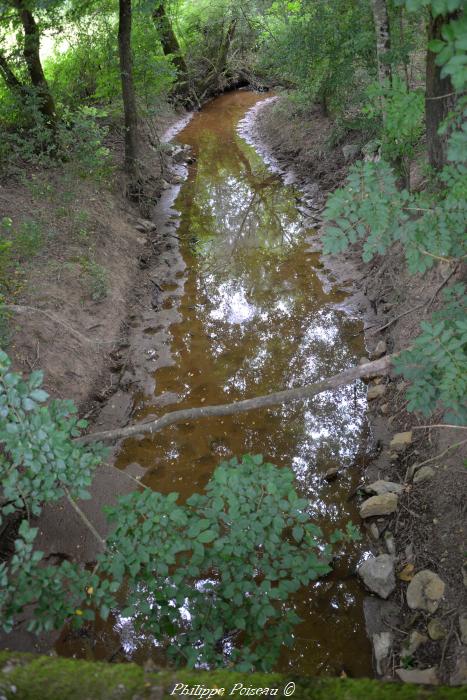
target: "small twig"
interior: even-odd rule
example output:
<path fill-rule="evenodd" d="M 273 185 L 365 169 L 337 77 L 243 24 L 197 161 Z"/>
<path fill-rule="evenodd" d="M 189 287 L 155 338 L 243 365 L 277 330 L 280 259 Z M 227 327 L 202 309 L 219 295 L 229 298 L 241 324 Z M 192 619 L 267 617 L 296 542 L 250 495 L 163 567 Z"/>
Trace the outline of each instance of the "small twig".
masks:
<path fill-rule="evenodd" d="M 441 290 L 447 283 L 455 273 L 458 269 L 458 265 L 455 265 L 454 267 L 449 274 L 441 283 L 437 288 L 434 293 L 427 305 L 427 310 L 428 310 L 436 297 Z"/>
<path fill-rule="evenodd" d="M 405 631 L 391 625 L 387 622 L 384 620 L 383 619 L 383 624 L 384 624 L 391 629 L 406 636 L 410 635 L 409 634 L 409 633 Z"/>
<path fill-rule="evenodd" d="M 123 470 L 119 470 L 119 472 L 129 479 L 134 482 L 139 486 L 146 489 L 151 490 L 153 490 L 151 488 L 143 483 L 138 479 L 134 477 L 130 474 L 126 472 Z M 108 466 L 112 468 L 116 468 L 113 465 L 106 463 L 106 466 Z"/>
<path fill-rule="evenodd" d="M 441 290 L 447 283 L 457 270 L 458 266 L 456 265 L 451 271 L 449 275 L 446 278 L 442 280 L 441 284 L 439 285 L 430 299 L 427 304 L 424 302 L 406 311 L 405 311 L 374 331 L 373 330 L 373 334 L 376 334 L 384 330 L 389 327 L 394 323 L 401 318 L 422 308 L 426 305 L 426 310 L 428 310 L 432 304 L 438 294 Z M 375 326 L 371 326 L 363 329 L 365 333 L 365 331 L 370 329 Z"/>
<path fill-rule="evenodd" d="M 414 517 L 418 518 L 422 517 L 407 507 L 402 503 L 399 504 L 410 514 Z"/>
<path fill-rule="evenodd" d="M 104 548 L 107 542 L 103 539 L 94 526 L 87 517 L 71 496 L 67 488 L 62 485 L 65 494 L 68 501 L 72 507 L 79 516 L 88 529 L 99 542 Z"/>
<path fill-rule="evenodd" d="M 462 441 L 454 444 L 450 446 L 442 452 L 439 454 L 417 465 L 417 469 L 433 461 L 440 459 L 451 450 L 455 449 L 467 443 L 467 439 Z"/>
<path fill-rule="evenodd" d="M 451 424 L 433 424 L 431 425 L 425 425 L 413 426 L 412 425 L 411 430 L 423 429 L 440 428 L 447 428 L 456 429 L 467 430 L 467 426 L 463 426 Z"/>
<path fill-rule="evenodd" d="M 422 303 L 400 314 L 382 326 L 373 331 L 373 335 L 374 335 L 384 330 L 389 327 L 398 320 L 403 317 L 418 310 L 419 309 L 425 306 L 425 303 Z M 365 331 L 375 326 L 370 327 L 363 330 Z"/>
<path fill-rule="evenodd" d="M 425 96 L 425 100 L 438 100 L 447 98 L 455 95 L 456 93 L 453 92 L 438 96 L 431 96 L 429 97 Z"/>
<path fill-rule="evenodd" d="M 451 622 L 450 628 L 445 640 L 443 647 L 442 652 L 440 659 L 439 667 L 441 668 L 444 662 L 445 655 L 448 645 L 449 642 L 452 635 L 455 621 L 454 617 Z"/>

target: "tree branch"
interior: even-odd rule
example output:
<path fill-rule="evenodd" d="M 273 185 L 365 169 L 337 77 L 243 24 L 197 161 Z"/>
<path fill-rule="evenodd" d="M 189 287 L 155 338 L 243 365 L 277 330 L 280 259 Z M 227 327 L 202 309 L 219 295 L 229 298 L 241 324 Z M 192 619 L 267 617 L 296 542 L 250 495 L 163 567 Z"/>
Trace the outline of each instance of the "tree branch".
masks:
<path fill-rule="evenodd" d="M 78 515 L 84 524 L 102 546 L 105 547 L 106 541 L 103 539 L 94 526 L 87 517 L 70 494 L 67 488 L 63 484 L 62 486 L 63 490 L 69 503 Z"/>
<path fill-rule="evenodd" d="M 266 395 L 226 404 L 185 409 L 170 412 L 155 420 L 141 423 L 123 428 L 95 433 L 76 438 L 76 442 L 87 443 L 97 440 L 115 440 L 145 433 L 153 434 L 172 424 L 213 416 L 233 415 L 239 413 L 293 402 L 311 398 L 323 392 L 335 389 L 351 383 L 357 379 L 386 373 L 397 354 L 393 354 L 346 370 L 325 380 L 301 387 L 276 392 Z"/>

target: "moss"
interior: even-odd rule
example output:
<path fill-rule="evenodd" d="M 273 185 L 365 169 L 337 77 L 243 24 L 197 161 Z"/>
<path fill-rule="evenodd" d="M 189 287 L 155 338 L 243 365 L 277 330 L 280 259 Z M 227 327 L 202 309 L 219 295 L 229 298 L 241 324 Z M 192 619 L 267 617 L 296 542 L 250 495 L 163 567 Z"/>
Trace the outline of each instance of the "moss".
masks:
<path fill-rule="evenodd" d="M 110 664 L 9 652 L 0 652 L 0 696 L 12 700 L 160 700 L 171 697 L 186 698 L 203 697 L 200 692 L 190 695 L 171 692 L 177 682 L 192 688 L 198 686 L 213 689 L 226 688 L 223 697 L 241 698 L 254 696 L 245 692 L 246 688 L 263 688 L 278 689 L 277 694 L 254 694 L 255 697 L 284 697 L 283 690 L 289 682 L 295 681 L 294 700 L 460 700 L 465 697 L 465 688 L 452 688 L 442 687 L 430 689 L 416 686 L 381 682 L 369 679 L 303 678 L 298 679 L 276 674 L 243 674 L 226 671 L 202 672 L 197 673 L 190 671 L 147 673 L 140 667 L 133 664 Z M 210 696 L 215 698 L 223 696 L 216 693 Z"/>

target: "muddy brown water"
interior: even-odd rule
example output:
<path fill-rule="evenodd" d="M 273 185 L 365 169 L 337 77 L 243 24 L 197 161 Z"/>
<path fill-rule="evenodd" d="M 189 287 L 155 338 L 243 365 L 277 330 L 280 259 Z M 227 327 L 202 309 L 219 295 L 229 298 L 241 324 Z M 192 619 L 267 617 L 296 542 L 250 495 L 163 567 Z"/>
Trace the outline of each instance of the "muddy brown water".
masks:
<path fill-rule="evenodd" d="M 138 394 L 133 419 L 138 420 L 180 408 L 229 402 L 319 380 L 355 364 L 363 353 L 359 322 L 345 309 L 345 293 L 333 287 L 323 272 L 319 254 L 312 252 L 314 231 L 305 227 L 302 214 L 298 209 L 300 194 L 292 186 L 287 187 L 237 131 L 238 122 L 264 95 L 242 90 L 225 94 L 206 105 L 177 136 L 178 143 L 190 145 L 196 158 L 173 206 L 177 213 L 179 245 L 186 265 L 181 287 L 165 288 L 163 308 L 177 307 L 177 322 L 170 325 L 171 360 L 154 372 L 155 394 Z M 350 495 L 359 483 L 368 454 L 368 431 L 365 421 L 366 393 L 363 383 L 320 395 L 308 402 L 221 418 L 212 418 L 170 427 L 153 438 L 126 440 L 116 462 L 119 469 L 136 462 L 146 470 L 142 482 L 163 493 L 178 491 L 183 499 L 204 488 L 218 462 L 233 455 L 260 453 L 270 462 L 294 469 L 299 490 L 309 501 L 309 513 L 326 534 L 350 521 L 360 522 Z M 296 595 L 294 605 L 303 622 L 296 628 L 294 649 L 285 651 L 277 669 L 308 675 L 329 674 L 370 675 L 371 653 L 365 631 L 362 607 L 363 592 L 353 573 L 362 551 L 361 545 L 352 545 L 338 559 L 334 573 Z M 114 644 L 120 638 L 126 659 L 140 660 L 148 654 L 146 643 L 132 635 L 128 625 L 117 621 L 113 631 Z M 329 484 L 322 475 L 333 466 L 341 467 L 341 477 Z M 109 642 L 95 654 L 109 658 Z M 145 328 L 148 337 L 157 335 L 158 325 Z M 80 653 L 76 645 L 67 652 Z"/>

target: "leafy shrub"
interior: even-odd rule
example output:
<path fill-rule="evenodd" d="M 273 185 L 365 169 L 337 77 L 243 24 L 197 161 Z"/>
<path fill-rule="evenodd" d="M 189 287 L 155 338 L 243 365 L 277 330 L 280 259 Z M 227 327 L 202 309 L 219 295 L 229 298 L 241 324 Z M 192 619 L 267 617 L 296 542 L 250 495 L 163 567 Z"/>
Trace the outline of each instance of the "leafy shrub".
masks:
<path fill-rule="evenodd" d="M 0 291 L 12 293 L 18 281 L 13 272 L 18 272 L 23 264 L 39 253 L 44 243 L 45 236 L 42 224 L 35 220 L 26 219 L 17 226 L 14 226 L 11 217 L 4 217 L 0 222 L 0 233 L 4 238 L 0 242 Z"/>
<path fill-rule="evenodd" d="M 11 129 L 2 134 L 3 141 L 0 152 L 3 157 L 0 161 L 1 165 L 0 174 L 23 176 L 25 162 L 34 166 L 49 167 L 55 166 L 60 161 L 68 163 L 80 177 L 92 177 L 98 180 L 108 178 L 111 172 L 109 151 L 103 143 L 109 129 L 100 123 L 106 116 L 106 112 L 97 108 L 84 106 L 74 110 L 64 109 L 56 129 L 52 131 L 47 125 L 43 116 L 37 108 L 37 102 L 33 93 L 24 100 L 24 112 L 21 120 Z"/>
<path fill-rule="evenodd" d="M 295 490 L 293 471 L 262 462 L 262 456 L 247 456 L 239 463 L 236 458 L 221 464 L 215 471 L 203 495 L 194 493 L 185 506 L 178 505 L 176 492 L 167 496 L 149 491 L 124 497 L 115 508 L 109 509 L 109 517 L 118 524 L 108 543 L 113 557 L 106 563 L 101 563 L 101 571 L 121 581 L 129 579 L 127 607 L 121 614 L 131 616 L 135 624 L 154 637 L 177 664 L 218 666 L 228 662 L 243 670 L 255 668 L 270 669 L 276 660 L 282 644 L 292 644 L 291 630 L 299 620 L 288 600 L 293 592 L 330 571 L 331 547 L 323 543 L 321 530 L 311 523 L 307 510 L 308 500 L 299 498 Z M 355 536 L 355 531 L 350 525 L 347 533 L 334 533 L 333 542 Z"/>
<path fill-rule="evenodd" d="M 419 411 L 426 416 L 432 413 L 440 402 L 446 409 L 445 422 L 465 425 L 467 421 L 467 297 L 464 285 L 459 284 L 454 286 L 445 293 L 446 304 L 440 312 L 434 314 L 429 322 L 421 322 L 420 327 L 422 332 L 415 340 L 411 349 L 404 351 L 394 362 L 396 372 L 412 382 L 407 391 L 409 411 Z"/>
<path fill-rule="evenodd" d="M 100 180 L 108 178 L 112 170 L 111 166 L 109 149 L 103 144 L 109 129 L 99 123 L 108 115 L 104 110 L 93 107 L 85 106 L 73 111 L 65 109 L 60 123 L 59 132 L 60 153 L 63 160 L 67 161 L 80 177 L 84 178 L 89 177 Z"/>
<path fill-rule="evenodd" d="M 55 501 L 64 496 L 64 486 L 77 498 L 87 498 L 94 468 L 98 465 L 105 453 L 101 446 L 82 447 L 72 441 L 88 423 L 76 418 L 76 408 L 71 401 L 53 400 L 47 405 L 43 405 L 49 397 L 41 387 L 43 380 L 43 372 L 33 371 L 27 379 L 22 379 L 19 374 L 10 371 L 11 362 L 5 352 L 0 351 L 0 442 L 2 453 L 0 457 L 0 479 L 2 486 L 2 503 L 0 514 L 7 515 L 26 507 L 33 514 L 39 514 L 43 502 Z"/>
<path fill-rule="evenodd" d="M 378 83 L 372 83 L 367 92 L 371 102 L 363 110 L 372 122 L 381 113 L 381 109 L 385 110 L 380 129 L 381 156 L 394 164 L 400 164 L 405 175 L 408 174 L 410 160 L 415 156 L 415 149 L 424 131 L 424 96 L 422 91 L 408 91 L 405 84 L 400 78 L 394 76 L 392 83 L 382 86 Z"/>
<path fill-rule="evenodd" d="M 177 665 L 213 667 L 226 664 L 242 669 L 271 669 L 283 644 L 291 644 L 293 627 L 299 620 L 289 599 L 295 591 L 331 570 L 332 546 L 323 542 L 322 533 L 310 520 L 307 501 L 295 492 L 293 471 L 262 462 L 262 456 L 244 456 L 241 462 L 233 459 L 218 466 L 203 494 L 194 494 L 184 505 L 178 504 L 178 493 L 166 495 L 147 490 L 120 497 L 116 505 L 106 509 L 114 528 L 92 573 L 69 561 L 56 566 L 44 565 L 42 552 L 33 550 L 37 529 L 22 521 L 11 560 L 0 565 L 0 621 L 7 633 L 27 607 L 34 607 L 29 629 L 36 632 L 60 627 L 68 619 L 77 624 L 94 619 L 96 611 L 105 619 L 112 613 L 132 618 L 134 625 L 153 638 Z M 59 500 L 64 494 L 73 499 L 86 498 L 94 469 L 106 452 L 101 446 L 85 447 L 73 440 L 87 424 L 76 419 L 74 406 L 68 401 L 50 401 L 41 387 L 42 372 L 32 372 L 27 380 L 10 371 L 9 357 L 0 351 L 0 476 L 2 480 L 1 518 L 22 510 L 38 515 L 44 503 Z M 358 532 L 350 523 L 345 532 L 337 531 L 329 538 L 332 544 L 359 538 Z"/>

